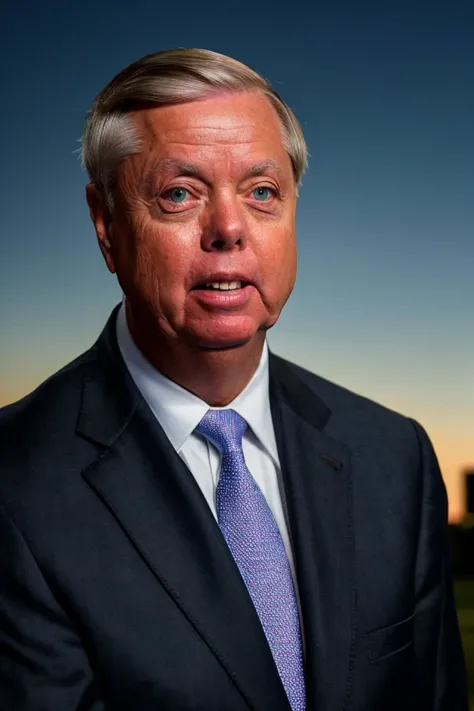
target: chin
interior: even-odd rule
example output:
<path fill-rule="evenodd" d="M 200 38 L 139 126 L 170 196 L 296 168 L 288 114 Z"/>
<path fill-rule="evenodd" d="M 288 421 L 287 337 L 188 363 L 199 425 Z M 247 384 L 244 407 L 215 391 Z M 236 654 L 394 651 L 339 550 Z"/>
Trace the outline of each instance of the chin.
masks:
<path fill-rule="evenodd" d="M 200 348 L 214 350 L 232 349 L 242 347 L 254 341 L 263 340 L 263 333 L 253 319 L 242 317 L 237 319 L 235 318 L 216 321 L 210 323 L 203 328 L 201 323 L 201 328 L 192 329 L 192 335 L 195 342 Z"/>

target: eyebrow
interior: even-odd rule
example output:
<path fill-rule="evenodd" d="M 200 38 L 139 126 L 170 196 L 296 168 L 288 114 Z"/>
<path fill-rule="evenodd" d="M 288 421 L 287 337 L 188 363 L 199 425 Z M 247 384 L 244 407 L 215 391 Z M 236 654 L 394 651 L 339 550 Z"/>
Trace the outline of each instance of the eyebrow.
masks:
<path fill-rule="evenodd" d="M 281 167 L 275 160 L 269 159 L 253 165 L 246 173 L 244 177 L 252 177 L 261 175 L 265 173 L 270 170 L 273 170 L 279 173 L 281 172 Z"/>
<path fill-rule="evenodd" d="M 171 158 L 161 159 L 155 163 L 150 171 L 149 175 L 152 176 L 157 173 L 166 171 L 173 172 L 180 175 L 191 176 L 201 176 L 201 171 L 197 166 Z"/>
<path fill-rule="evenodd" d="M 209 183 L 210 181 L 199 167 L 193 164 L 184 162 L 173 158 L 160 159 L 155 163 L 149 172 L 146 179 L 147 183 L 151 182 L 156 174 L 162 172 L 172 172 L 177 176 L 196 177 L 200 178 L 204 182 Z M 257 176 L 265 174 L 268 170 L 273 170 L 279 173 L 281 172 L 281 167 L 276 161 L 269 159 L 260 162 L 254 165 L 245 172 L 244 178 Z"/>

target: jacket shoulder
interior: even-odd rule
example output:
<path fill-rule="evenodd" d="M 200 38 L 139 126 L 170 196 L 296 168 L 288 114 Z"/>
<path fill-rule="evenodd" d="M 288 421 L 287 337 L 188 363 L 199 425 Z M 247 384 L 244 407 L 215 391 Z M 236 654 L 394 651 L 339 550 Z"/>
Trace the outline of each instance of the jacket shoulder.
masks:
<path fill-rule="evenodd" d="M 363 429 L 367 433 L 381 430 L 390 431 L 401 431 L 415 441 L 414 422 L 411 418 L 392 409 L 387 406 L 318 375 L 299 365 L 275 356 L 289 368 L 309 390 L 321 400 L 331 412 L 330 423 L 330 429 L 347 429 L 350 425 L 351 431 L 360 433 Z"/>
<path fill-rule="evenodd" d="M 75 451 L 75 434 L 78 416 L 81 408 L 82 386 L 85 372 L 88 366 L 97 356 L 93 347 L 56 372 L 29 394 L 19 400 L 0 409 L 0 489 L 13 485 L 34 477 L 43 466 L 43 471 L 56 461 L 63 461 Z"/>
<path fill-rule="evenodd" d="M 39 423 L 56 411 L 59 417 L 63 417 L 64 413 L 62 406 L 65 401 L 71 401 L 80 389 L 85 367 L 96 358 L 95 348 L 91 348 L 63 367 L 44 381 L 30 393 L 18 400 L 0 408 L 0 430 L 2 434 L 7 430 L 33 425 L 35 421 Z"/>

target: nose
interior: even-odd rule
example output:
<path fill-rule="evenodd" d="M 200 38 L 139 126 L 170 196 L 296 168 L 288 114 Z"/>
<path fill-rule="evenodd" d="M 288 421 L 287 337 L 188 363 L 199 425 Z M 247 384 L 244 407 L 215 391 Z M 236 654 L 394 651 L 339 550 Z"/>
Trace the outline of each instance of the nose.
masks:
<path fill-rule="evenodd" d="M 241 249 L 245 247 L 247 239 L 247 231 L 244 210 L 244 206 L 239 203 L 238 196 L 229 194 L 215 196 L 209 207 L 208 218 L 206 227 L 203 231 L 202 240 L 202 247 L 205 251 Z"/>

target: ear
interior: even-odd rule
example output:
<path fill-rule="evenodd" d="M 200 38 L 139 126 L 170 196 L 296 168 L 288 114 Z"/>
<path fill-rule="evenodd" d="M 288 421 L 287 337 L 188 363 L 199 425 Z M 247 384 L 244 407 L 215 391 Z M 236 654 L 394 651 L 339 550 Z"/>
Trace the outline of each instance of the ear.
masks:
<path fill-rule="evenodd" d="M 114 274 L 116 272 L 112 249 L 113 228 L 111 211 L 106 202 L 102 192 L 96 184 L 91 183 L 86 186 L 86 197 L 91 218 L 94 224 L 99 245 L 101 251 L 109 271 Z"/>

